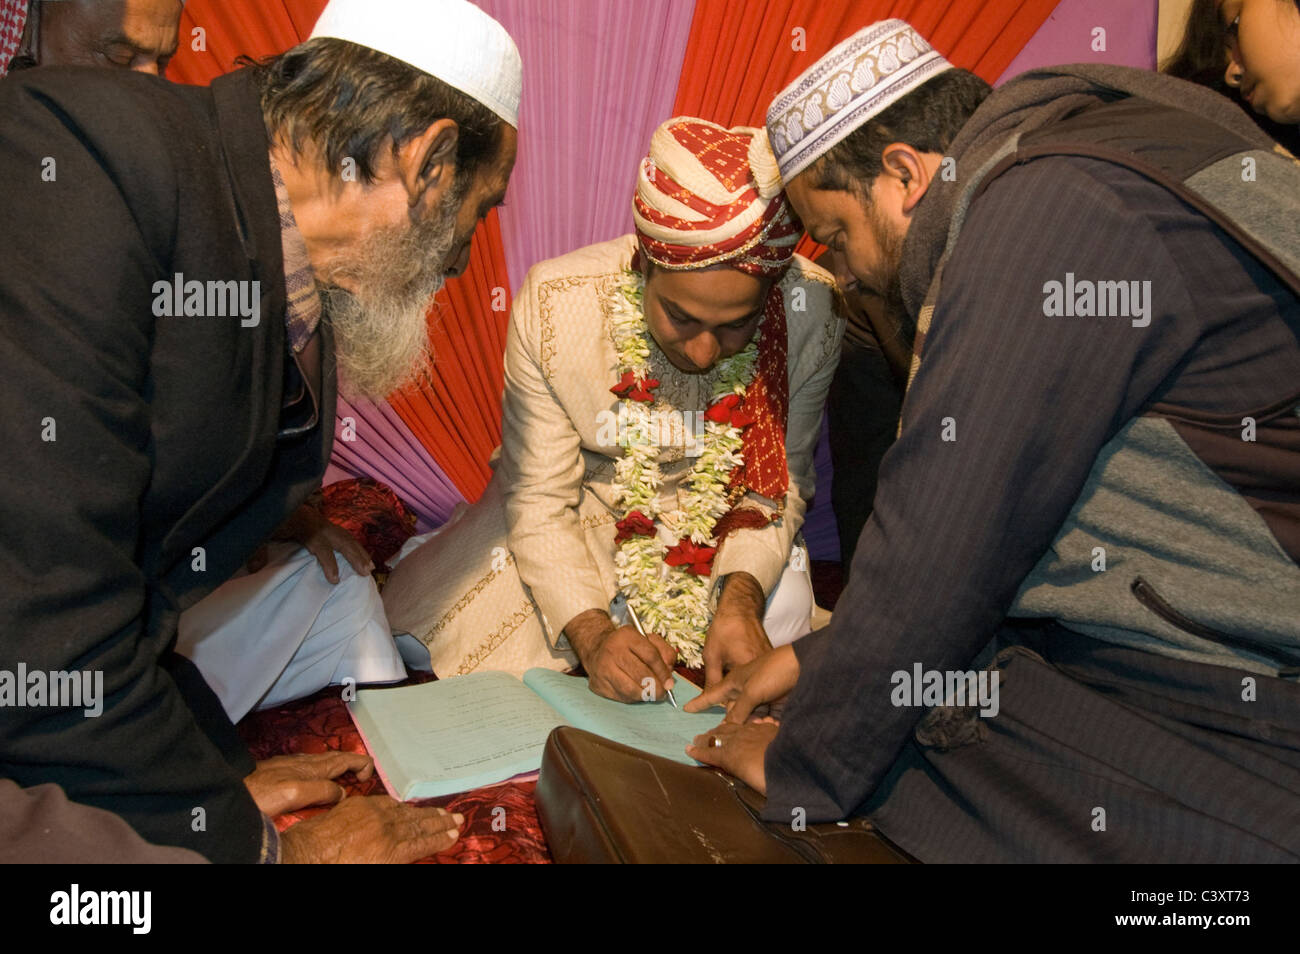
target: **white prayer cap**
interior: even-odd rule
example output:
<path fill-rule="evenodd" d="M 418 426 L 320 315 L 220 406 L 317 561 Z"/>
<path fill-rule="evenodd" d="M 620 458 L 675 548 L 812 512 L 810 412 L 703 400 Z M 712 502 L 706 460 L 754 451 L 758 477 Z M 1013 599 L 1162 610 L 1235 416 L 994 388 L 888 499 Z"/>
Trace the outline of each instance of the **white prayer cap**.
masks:
<path fill-rule="evenodd" d="M 784 181 L 788 182 L 868 120 L 939 73 L 953 67 L 904 20 L 890 19 L 869 25 L 836 46 L 778 95 L 767 113 L 766 122 L 770 141 Z"/>
<path fill-rule="evenodd" d="M 468 0 L 329 0 L 310 36 L 342 39 L 384 53 L 431 75 L 479 102 L 517 129 L 522 85 L 522 64 L 518 48 L 502 25 Z"/>

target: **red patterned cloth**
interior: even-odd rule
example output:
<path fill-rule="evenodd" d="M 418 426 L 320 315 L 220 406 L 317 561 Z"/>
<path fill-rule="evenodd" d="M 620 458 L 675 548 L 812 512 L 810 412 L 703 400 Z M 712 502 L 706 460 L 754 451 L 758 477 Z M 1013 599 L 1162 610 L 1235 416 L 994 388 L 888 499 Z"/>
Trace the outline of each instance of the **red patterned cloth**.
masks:
<path fill-rule="evenodd" d="M 455 864 L 462 863 L 550 863 L 551 859 L 537 818 L 534 799 L 535 781 L 513 781 L 460 794 L 416 803 L 438 805 L 465 816 L 459 839 L 449 850 L 425 859 L 421 863 Z M 342 700 L 339 687 L 330 687 L 304 700 L 251 714 L 239 723 L 239 733 L 255 759 L 261 760 L 280 755 L 342 751 L 363 753 L 367 752 Z M 350 795 L 385 794 L 384 788 L 377 775 L 362 784 L 349 775 L 339 781 Z M 279 831 L 327 809 L 317 808 L 282 815 L 274 820 Z M 409 681 L 415 683 L 431 680 L 433 676 L 419 673 Z"/>
<path fill-rule="evenodd" d="M 29 0 L 0 0 L 0 75 L 6 74 L 10 63 L 19 50 L 27 17 Z"/>
<path fill-rule="evenodd" d="M 416 531 L 416 516 L 388 486 L 371 478 L 357 478 L 334 483 L 324 488 L 320 511 L 327 519 L 349 531 L 367 551 L 380 571 L 387 571 L 386 563 Z"/>
<path fill-rule="evenodd" d="M 755 377 L 746 391 L 744 405 L 756 418 L 743 432 L 743 464 L 733 470 L 729 488 L 737 497 L 747 489 L 782 503 L 788 489 L 788 465 L 785 448 L 785 438 L 789 398 L 787 363 L 788 351 L 788 332 L 784 299 L 780 286 L 774 283 L 769 292 L 762 324 Z"/>

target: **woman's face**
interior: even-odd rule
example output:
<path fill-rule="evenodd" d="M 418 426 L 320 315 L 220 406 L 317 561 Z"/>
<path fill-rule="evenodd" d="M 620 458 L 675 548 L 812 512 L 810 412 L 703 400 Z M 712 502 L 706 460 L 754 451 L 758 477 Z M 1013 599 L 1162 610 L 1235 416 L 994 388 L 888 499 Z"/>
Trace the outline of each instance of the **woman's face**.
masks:
<path fill-rule="evenodd" d="M 1294 0 L 1220 0 L 1219 13 L 1227 35 L 1229 62 L 1224 78 L 1228 85 L 1239 89 L 1241 95 L 1255 111 L 1279 123 L 1300 124 L 1300 8 Z"/>

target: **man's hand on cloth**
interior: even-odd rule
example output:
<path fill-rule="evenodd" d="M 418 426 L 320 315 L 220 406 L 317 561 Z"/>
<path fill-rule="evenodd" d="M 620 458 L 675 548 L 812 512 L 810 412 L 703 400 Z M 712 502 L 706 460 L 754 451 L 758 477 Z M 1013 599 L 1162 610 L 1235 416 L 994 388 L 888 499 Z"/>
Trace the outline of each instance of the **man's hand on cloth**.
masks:
<path fill-rule="evenodd" d="M 765 752 L 780 727 L 774 718 L 766 717 L 738 725 L 725 721 L 709 732 L 696 737 L 693 744 L 686 747 L 687 754 L 703 763 L 720 768 L 744 782 L 761 794 L 766 794 L 765 766 Z"/>
<path fill-rule="evenodd" d="M 336 752 L 280 756 L 257 762 L 256 769 L 245 778 L 245 784 L 261 812 L 271 817 L 311 806 L 336 804 L 344 799 L 346 791 L 334 780 L 351 771 L 360 782 L 372 777 L 374 770 L 373 759 L 364 753 Z"/>
<path fill-rule="evenodd" d="M 590 610 L 574 618 L 564 629 L 588 676 L 591 690 L 601 696 L 625 703 L 661 700 L 674 683 L 672 668 L 677 654 L 659 634 L 651 633 L 644 638 L 633 626 L 616 626 L 604 610 Z"/>
<path fill-rule="evenodd" d="M 281 862 L 301 864 L 316 863 L 375 863 L 406 864 L 450 848 L 459 836 L 459 827 L 464 821 L 463 816 L 434 807 L 418 807 L 384 796 L 350 797 L 326 813 L 298 822 L 281 835 Z"/>
<path fill-rule="evenodd" d="M 339 581 L 339 571 L 335 551 L 341 553 L 358 575 L 367 576 L 374 570 L 374 565 L 368 553 L 350 532 L 328 520 L 310 500 L 303 504 L 273 534 L 272 539 L 297 542 L 315 556 L 329 582 L 336 585 Z M 266 565 L 266 551 L 264 546 L 247 563 L 250 572 L 255 572 Z"/>
<path fill-rule="evenodd" d="M 730 670 L 747 664 L 772 648 L 762 623 L 766 602 L 762 588 L 751 574 L 737 571 L 727 577 L 712 621 L 708 629 L 702 652 L 705 669 L 705 688 L 716 686 Z"/>

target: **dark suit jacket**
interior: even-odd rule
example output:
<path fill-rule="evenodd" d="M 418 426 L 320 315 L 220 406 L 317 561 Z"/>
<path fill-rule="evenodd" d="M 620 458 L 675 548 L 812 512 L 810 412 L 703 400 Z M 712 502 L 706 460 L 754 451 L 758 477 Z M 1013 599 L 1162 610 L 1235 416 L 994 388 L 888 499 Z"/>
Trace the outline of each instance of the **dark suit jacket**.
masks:
<path fill-rule="evenodd" d="M 115 812 L 152 843 L 188 847 L 215 861 L 256 861 L 263 846 L 263 820 L 240 780 L 253 763 L 197 672 L 172 654 L 178 614 L 227 579 L 316 485 L 327 463 L 333 433 L 333 347 L 323 329 L 320 397 L 316 424 L 289 436 L 283 406 L 300 383 L 286 346 L 281 238 L 265 131 L 255 89 L 244 72 L 221 77 L 207 90 L 109 70 L 53 68 L 15 74 L 0 82 L 0 219 L 9 237 L 0 250 L 0 398 L 4 440 L 0 466 L 0 670 L 98 670 L 103 672 L 103 714 L 53 707 L 0 709 L 0 773 L 26 786 L 57 782 L 74 801 Z M 156 317 L 154 285 L 179 273 L 187 280 L 260 282 L 260 317 L 254 328 L 235 317 Z"/>

